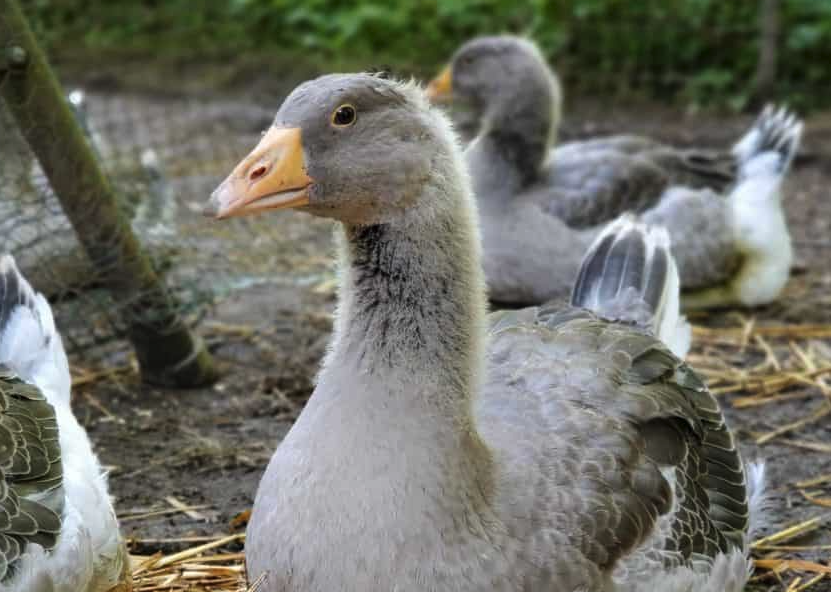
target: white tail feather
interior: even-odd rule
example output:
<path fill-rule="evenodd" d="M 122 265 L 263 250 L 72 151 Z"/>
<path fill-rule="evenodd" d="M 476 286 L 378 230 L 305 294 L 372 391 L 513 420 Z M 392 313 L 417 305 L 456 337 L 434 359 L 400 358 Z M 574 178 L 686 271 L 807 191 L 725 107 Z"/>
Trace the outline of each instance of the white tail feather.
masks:
<path fill-rule="evenodd" d="M 689 349 L 691 341 L 691 327 L 680 314 L 680 283 L 677 268 L 670 249 L 670 239 L 666 229 L 659 227 L 650 227 L 640 222 L 632 214 L 625 214 L 607 226 L 589 249 L 585 257 L 573 291 L 572 304 L 586 308 L 605 318 L 633 322 L 649 328 L 677 355 L 683 358 Z"/>
<path fill-rule="evenodd" d="M 785 157 L 780 164 L 783 172 L 789 167 L 798 148 L 802 130 L 802 122 L 792 113 L 783 107 L 776 108 L 772 105 L 767 105 L 754 122 L 753 126 L 733 147 L 732 154 L 737 159 L 741 174 L 753 158 L 767 152 L 776 152 Z"/>
<path fill-rule="evenodd" d="M 785 109 L 768 107 L 762 113 L 751 130 L 733 149 L 739 160 L 739 180 L 730 196 L 736 241 L 744 260 L 742 268 L 732 282 L 732 292 L 739 303 L 750 306 L 768 303 L 777 297 L 788 280 L 792 258 L 792 243 L 782 205 L 781 187 L 799 146 L 803 126 L 801 121 Z"/>
<path fill-rule="evenodd" d="M 680 280 L 676 264 L 671 252 L 670 238 L 668 232 L 662 227 L 651 229 L 650 236 L 657 234 L 659 240 L 653 248 L 660 248 L 666 251 L 668 258 L 667 278 L 661 308 L 660 324 L 656 329 L 656 336 L 667 345 L 672 352 L 680 358 L 685 358 L 692 344 L 692 326 L 680 312 Z"/>

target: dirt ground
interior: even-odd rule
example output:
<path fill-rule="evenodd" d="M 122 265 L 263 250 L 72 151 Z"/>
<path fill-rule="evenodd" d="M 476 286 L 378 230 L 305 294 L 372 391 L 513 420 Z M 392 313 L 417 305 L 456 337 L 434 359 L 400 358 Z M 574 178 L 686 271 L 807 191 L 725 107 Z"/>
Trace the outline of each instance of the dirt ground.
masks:
<path fill-rule="evenodd" d="M 240 220 L 222 231 L 247 236 L 230 250 L 218 249 L 195 254 L 232 267 L 262 255 L 257 264 L 270 270 L 266 280 L 232 290 L 211 310 L 198 329 L 224 370 L 222 380 L 210 389 L 171 391 L 140 385 L 133 371 L 80 385 L 74 392 L 77 413 L 90 434 L 103 463 L 109 467 L 111 488 L 134 552 L 173 551 L 187 544 L 190 537 L 228 532 L 238 525 L 233 518 L 251 507 L 259 478 L 270 456 L 312 390 L 315 373 L 329 334 L 334 300 L 331 278 L 331 226 L 292 212 L 250 222 Z M 831 113 L 810 117 L 802 150 L 786 188 L 788 216 L 796 246 L 797 266 L 782 302 L 759 310 L 724 311 L 694 318 L 696 324 L 713 327 L 738 326 L 753 318 L 758 326 L 788 323 L 831 324 L 829 289 L 831 282 L 831 203 Z M 831 420 L 828 416 L 795 428 L 758 446 L 753 441 L 760 434 L 802 419 L 830 404 L 819 387 L 797 385 L 786 392 L 799 395 L 766 405 L 735 408 L 733 402 L 749 394 L 746 390 L 723 395 L 723 405 L 747 458 L 765 459 L 773 495 L 769 533 L 829 511 L 807 500 L 794 483 L 831 474 L 831 452 L 798 445 L 808 443 L 831 444 Z M 645 133 L 676 144 L 722 147 L 732 143 L 748 125 L 751 117 L 684 112 L 647 103 L 613 104 L 572 99 L 567 105 L 564 139 L 620 132 Z M 262 83 L 251 101 L 264 108 L 280 105 L 280 83 Z M 799 546 L 831 545 L 831 535 L 825 526 L 788 543 Z M 798 341 L 798 346 L 831 364 L 831 341 Z M 730 364 L 750 366 L 763 357 L 758 349 L 730 350 Z M 169 496 L 194 508 L 188 513 L 176 512 L 147 517 L 144 513 L 170 509 Z M 191 231 L 211 242 L 212 222 L 193 217 Z M 795 556 L 828 564 L 828 549 L 790 553 Z M 785 589 L 776 579 L 763 579 L 754 585 L 760 590 Z M 725 350 L 698 342 L 694 354 L 700 357 Z M 773 344 L 784 360 L 794 352 L 785 339 Z M 831 499 L 831 481 L 813 488 Z M 831 578 L 811 589 L 831 590 Z M 269 237 L 266 246 L 258 246 L 258 232 Z M 79 368 L 87 368 L 87 361 L 77 356 L 73 360 Z M 129 92 L 116 84 L 105 92 Z M 201 201 L 207 194 L 188 196 L 189 201 Z"/>

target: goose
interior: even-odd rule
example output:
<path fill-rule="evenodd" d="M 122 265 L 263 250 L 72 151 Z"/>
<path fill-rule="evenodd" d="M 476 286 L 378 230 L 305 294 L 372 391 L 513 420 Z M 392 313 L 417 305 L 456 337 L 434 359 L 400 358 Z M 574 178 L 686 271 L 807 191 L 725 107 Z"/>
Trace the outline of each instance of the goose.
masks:
<path fill-rule="evenodd" d="M 470 109 L 469 117 L 475 120 L 480 128 L 499 138 L 504 150 L 515 158 L 520 176 L 536 185 L 537 197 L 572 227 L 583 227 L 610 220 L 624 211 L 643 211 L 656 203 L 667 189 L 677 185 L 711 189 L 724 194 L 734 185 L 742 160 L 746 159 L 749 139 L 747 135 L 729 151 L 674 148 L 650 138 L 627 134 L 571 142 L 554 147 L 562 115 L 562 89 L 557 77 L 547 64 L 538 46 L 529 39 L 509 35 L 478 37 L 464 44 L 454 55 L 450 63 L 428 86 L 428 94 L 435 102 L 458 101 Z M 759 119 L 787 118 L 788 113 L 768 106 Z"/>
<path fill-rule="evenodd" d="M 651 311 L 652 327 L 677 327 L 677 276 L 666 242 L 625 219 L 596 240 L 575 286 L 573 305 L 530 308 L 487 316 L 476 207 L 463 159 L 449 121 L 429 103 L 419 85 L 362 74 L 331 74 L 299 85 L 283 102 L 265 136 L 209 197 L 204 213 L 222 219 L 289 208 L 338 221 L 339 286 L 333 333 L 312 397 L 275 452 L 259 484 L 247 532 L 246 559 L 249 580 L 262 592 L 500 591 L 509 592 L 590 591 L 739 592 L 748 577 L 747 539 L 763 477 L 760 464 L 746 470 L 717 403 L 694 371 L 634 319 L 609 320 L 580 306 L 584 303 L 613 316 L 623 310 Z"/>
<path fill-rule="evenodd" d="M 451 94 L 472 105 L 482 124 L 465 154 L 483 219 L 484 263 L 493 300 L 533 305 L 563 295 L 587 246 L 606 222 L 624 211 L 642 212 L 644 222 L 665 226 L 670 232 L 687 308 L 735 305 L 756 306 L 774 301 L 788 280 L 792 258 L 791 240 L 782 206 L 781 185 L 800 142 L 802 123 L 784 109 L 766 108 L 746 135 L 727 153 L 674 149 L 644 137 L 624 136 L 576 142 L 552 150 L 560 117 L 560 87 L 535 45 L 521 37 L 481 37 L 461 46 L 446 69 L 427 88 L 434 102 Z M 556 257 L 562 272 L 542 274 L 541 265 Z M 573 246 L 564 257 L 563 245 Z"/>
<path fill-rule="evenodd" d="M 131 589 L 128 556 L 108 491 L 106 478 L 85 431 L 73 414 L 70 404 L 71 379 L 66 355 L 48 303 L 41 293 L 36 293 L 18 270 L 12 256 L 4 255 L 0 260 L 0 445 L 0 589 L 12 592 L 125 592 Z"/>

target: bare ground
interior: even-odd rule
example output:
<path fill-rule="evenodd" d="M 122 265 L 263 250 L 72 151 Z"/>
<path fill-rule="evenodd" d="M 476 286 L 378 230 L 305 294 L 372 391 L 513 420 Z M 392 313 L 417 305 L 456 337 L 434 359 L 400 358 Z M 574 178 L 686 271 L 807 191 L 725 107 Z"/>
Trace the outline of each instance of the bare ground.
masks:
<path fill-rule="evenodd" d="M 220 232 L 239 233 L 236 240 L 217 249 L 210 222 L 194 218 L 190 229 L 205 241 L 192 256 L 225 265 L 249 265 L 266 270 L 266 280 L 233 290 L 213 308 L 199 328 L 223 369 L 223 379 L 211 389 L 170 391 L 140 385 L 133 370 L 83 384 L 74 391 L 77 414 L 90 433 L 103 462 L 111 468 L 110 481 L 127 536 L 134 539 L 133 551 L 142 554 L 158 550 L 169 552 L 188 544 L 177 539 L 230 531 L 234 517 L 250 508 L 259 478 L 271 454 L 312 390 L 314 376 L 329 333 L 334 299 L 331 287 L 331 225 L 292 212 L 254 221 L 236 221 Z M 831 325 L 828 288 L 831 283 L 831 255 L 829 187 L 831 180 L 831 113 L 810 118 L 803 150 L 787 186 L 787 210 L 797 250 L 798 266 L 781 302 L 759 310 L 724 311 L 693 319 L 700 325 L 714 327 L 739 327 L 753 319 L 758 326 L 790 323 Z M 794 427 L 760 446 L 753 442 L 760 434 L 803 419 L 830 403 L 818 385 L 796 385 L 782 392 L 805 395 L 754 407 L 734 408 L 734 401 L 753 393 L 747 389 L 723 395 L 723 405 L 747 457 L 765 459 L 773 497 L 768 532 L 827 513 L 828 509 L 807 500 L 795 482 L 831 474 L 831 421 L 828 416 Z M 573 138 L 624 131 L 645 133 L 677 144 L 721 147 L 733 142 L 747 126 L 750 117 L 687 113 L 646 103 L 609 106 L 598 103 L 573 100 L 569 105 L 564 137 Z M 734 367 L 749 367 L 765 357 L 759 347 L 726 347 L 698 342 L 694 354 L 704 361 L 717 354 Z M 794 338 L 794 342 L 820 364 L 831 364 L 831 341 Z M 169 496 L 197 508 L 191 512 L 132 518 L 131 514 L 170 508 Z M 806 547 L 831 544 L 831 535 L 825 526 L 789 543 Z M 783 363 L 795 357 L 787 339 L 770 341 Z M 810 550 L 785 554 L 827 564 L 828 551 Z M 784 590 L 776 578 L 767 577 L 754 584 L 758 590 Z M 806 489 L 831 500 L 831 480 Z M 257 101 L 277 108 L 280 93 L 275 90 L 273 99 Z M 810 589 L 831 590 L 831 577 Z M 195 194 L 182 199 L 199 202 L 206 196 Z M 87 361 L 76 358 L 77 367 L 86 368 Z M 814 450 L 798 443 L 820 444 Z M 793 573 L 781 577 L 790 582 Z"/>

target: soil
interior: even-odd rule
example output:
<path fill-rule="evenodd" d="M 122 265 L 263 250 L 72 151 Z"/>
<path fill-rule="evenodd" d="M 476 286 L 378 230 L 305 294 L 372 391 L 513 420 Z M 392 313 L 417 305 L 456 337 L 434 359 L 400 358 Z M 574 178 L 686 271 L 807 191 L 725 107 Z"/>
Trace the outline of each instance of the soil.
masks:
<path fill-rule="evenodd" d="M 121 515 L 169 507 L 167 496 L 197 507 L 193 516 L 181 513 L 126 520 L 122 524 L 135 552 L 172 551 L 188 544 L 176 539 L 227 532 L 238 515 L 251 507 L 258 482 L 271 454 L 308 397 L 330 331 L 334 297 L 331 278 L 331 224 L 292 212 L 249 221 L 235 221 L 218 231 L 187 208 L 190 255 L 209 271 L 211 261 L 224 269 L 257 268 L 257 281 L 238 283 L 209 310 L 198 329 L 223 369 L 222 380 L 211 388 L 179 391 L 142 386 L 133 370 L 84 385 L 74 391 L 76 409 L 110 475 L 111 490 Z M 809 117 L 802 150 L 786 186 L 786 206 L 796 248 L 797 263 L 791 283 L 779 303 L 762 309 L 738 311 L 744 318 L 755 318 L 757 323 L 830 323 L 831 226 L 831 113 Z M 792 483 L 831 473 L 831 455 L 789 446 L 778 439 L 757 447 L 751 436 L 803 418 L 825 401 L 818 389 L 805 386 L 806 398 L 753 408 L 733 409 L 732 401 L 748 393 L 737 392 L 721 399 L 728 419 L 736 431 L 746 458 L 764 458 L 773 495 L 769 531 L 823 514 L 822 508 L 806 501 Z M 687 112 L 646 102 L 608 105 L 599 101 L 570 99 L 563 137 L 567 139 L 620 132 L 644 133 L 678 145 L 725 147 L 734 141 L 750 123 L 750 116 Z M 115 84 L 105 76 L 96 88 L 102 99 L 152 103 L 160 97 L 124 84 Z M 256 83 L 257 95 L 234 96 L 232 100 L 266 110 L 276 108 L 289 84 Z M 831 422 L 828 418 L 800 427 L 797 437 L 804 441 L 831 443 Z M 181 198 L 186 203 L 201 202 L 234 158 L 223 159 L 224 171 L 211 169 L 199 192 Z M 737 311 L 724 311 L 694 318 L 695 323 L 712 326 L 736 325 Z M 831 545 L 831 535 L 826 527 L 791 543 L 798 545 Z M 256 121 L 232 151 L 242 157 L 256 135 Z M 754 584 L 757 590 L 784 589 L 774 578 Z M 808 552 L 796 556 L 826 563 L 827 553 Z M 75 352 L 72 359 L 77 367 L 89 367 L 89 360 Z M 831 590 L 831 581 L 811 589 Z M 127 360 L 126 349 L 111 360 Z M 814 343 L 820 352 L 831 343 Z M 737 362 L 751 364 L 751 354 Z M 186 268 L 190 262 L 180 260 L 175 264 Z M 831 497 L 827 482 L 824 497 Z"/>

